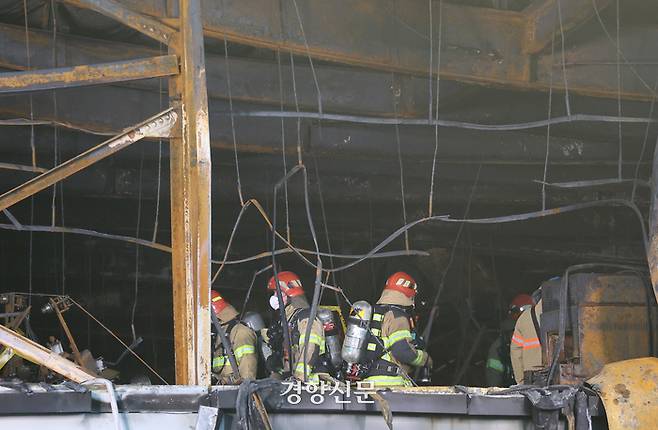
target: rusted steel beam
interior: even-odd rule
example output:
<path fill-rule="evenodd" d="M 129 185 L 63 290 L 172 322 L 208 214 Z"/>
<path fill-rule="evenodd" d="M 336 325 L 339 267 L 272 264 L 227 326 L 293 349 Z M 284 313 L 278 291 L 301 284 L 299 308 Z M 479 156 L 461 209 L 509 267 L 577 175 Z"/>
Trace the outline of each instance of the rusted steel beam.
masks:
<path fill-rule="evenodd" d="M 58 0 L 58 1 L 81 8 L 93 10 L 101 14 L 114 19 L 121 23 L 165 44 L 170 43 L 172 35 L 174 34 L 175 30 L 160 22 L 128 8 L 118 1 L 112 0 Z"/>
<path fill-rule="evenodd" d="M 12 330 L 0 325 L 0 344 L 12 349 L 15 353 L 28 360 L 36 364 L 44 366 L 53 371 L 75 382 L 80 383 L 96 377 L 88 372 L 78 365 L 68 360 Z"/>
<path fill-rule="evenodd" d="M 178 63 L 176 55 L 168 55 L 149 58 L 98 64 L 19 72 L 0 73 L 0 94 L 17 92 L 47 90 L 72 87 L 105 84 L 174 75 L 178 73 Z"/>
<path fill-rule="evenodd" d="M 654 99 L 653 90 L 658 72 L 656 61 L 656 53 L 658 49 L 658 28 L 652 27 L 625 27 L 620 35 L 619 46 L 626 60 L 621 59 L 621 87 L 618 89 L 617 76 L 617 52 L 614 44 L 601 33 L 601 37 L 588 40 L 571 47 L 565 53 L 566 77 L 569 91 L 600 97 L 616 98 L 618 90 L 621 98 L 650 101 Z M 553 56 L 548 53 L 537 58 L 537 85 L 548 89 L 553 74 L 552 85 L 555 89 L 564 89 L 562 59 L 557 53 Z"/>
<path fill-rule="evenodd" d="M 563 31 L 566 33 L 591 18 L 596 13 L 591 0 L 536 0 L 523 11 L 526 22 L 526 33 L 523 45 L 523 53 L 528 54 L 536 54 L 543 50 L 551 41 L 555 37 Z M 613 0 L 596 0 L 597 7 L 601 10 L 610 5 Z M 560 24 L 560 14 L 562 23 Z"/>
<path fill-rule="evenodd" d="M 651 204 L 649 216 L 649 237 L 648 248 L 646 249 L 648 265 L 650 270 L 650 276 L 656 301 L 658 301 L 658 144 L 654 150 L 653 165 L 653 169 L 651 183 Z"/>
<path fill-rule="evenodd" d="M 294 3 L 286 0 L 228 0 L 221 3 L 206 2 L 203 19 L 206 36 L 264 48 L 273 49 L 340 63 L 428 77 L 429 69 L 429 24 L 426 2 L 421 0 L 336 0 L 329 2 L 296 0 L 301 20 L 297 17 Z M 538 58 L 524 50 L 539 51 L 538 45 L 550 41 L 551 13 L 537 6 L 526 13 L 465 6 L 444 2 L 442 9 L 441 66 L 439 72 L 442 78 L 486 85 L 500 85 L 523 90 L 546 90 L 551 86 L 550 73 L 553 66 L 548 64 L 550 55 Z M 616 73 L 607 66 L 600 64 L 585 69 L 569 69 L 569 91 L 575 94 L 614 98 L 618 97 Z M 583 18 L 585 7 L 581 1 L 561 1 L 563 24 L 576 25 Z M 630 74 L 631 86 L 623 85 L 620 96 L 627 99 L 652 100 L 654 95 L 642 85 L 634 74 Z M 152 14 L 176 27 L 177 21 L 165 18 L 163 8 L 154 3 L 135 0 L 121 0 L 130 8 Z M 644 43 L 621 42 L 626 58 L 634 60 L 634 51 L 648 48 L 655 52 L 657 45 L 645 41 L 654 41 L 650 29 L 646 29 Z M 433 49 L 439 46 L 438 7 L 434 7 Z M 642 76 L 655 76 L 657 69 L 655 65 L 636 66 Z M 610 44 L 603 34 L 596 34 L 588 44 Z M 617 54 L 607 55 L 594 62 L 615 62 Z M 568 47 L 567 55 L 579 56 L 581 49 Z M 529 47 L 523 42 L 530 30 L 534 41 Z M 553 87 L 560 88 L 559 79 L 553 79 Z M 433 64 L 435 70 L 438 56 L 435 52 Z M 554 0 L 550 0 L 547 6 L 556 5 Z M 588 81 L 593 77 L 597 78 L 594 83 Z M 535 19 L 528 25 L 528 17 Z M 300 21 L 305 28 L 302 35 Z M 620 37 L 625 38 L 626 28 Z M 345 10 L 351 11 L 346 18 Z"/>
<path fill-rule="evenodd" d="M 109 156 L 143 138 L 152 136 L 156 137 L 160 136 L 164 137 L 168 136 L 169 131 L 176 122 L 178 115 L 173 109 L 169 109 L 110 139 L 69 160 L 5 193 L 0 196 L 0 211 L 52 185 Z"/>
<path fill-rule="evenodd" d="M 429 74 L 429 26 L 427 2 L 419 0 L 374 0 L 317 2 L 310 0 L 285 1 L 257 0 L 246 2 L 239 0 L 231 0 L 204 9 L 204 28 L 207 36 L 270 49 L 279 49 L 330 61 L 421 75 Z M 480 83 L 492 83 L 527 82 L 530 78 L 530 58 L 520 54 L 524 31 L 524 16 L 518 12 L 463 6 L 444 2 L 441 13 L 443 21 L 441 74 L 444 78 Z M 438 9 L 434 15 L 433 50 L 439 46 Z M 302 34 L 300 20 L 304 28 Z"/>
<path fill-rule="evenodd" d="M 393 116 L 393 109 L 391 88 L 400 88 L 398 112 L 399 117 L 426 116 L 428 78 L 405 75 L 394 75 L 389 72 L 322 64 L 315 67 L 318 79 L 322 84 L 322 101 L 325 112 L 349 112 Z M 285 108 L 295 108 L 290 56 L 283 52 L 280 71 L 283 91 L 279 89 L 279 70 L 277 62 L 233 57 L 229 51 L 228 62 L 223 56 L 206 55 L 208 95 L 212 98 L 228 99 L 227 69 L 230 73 L 232 100 L 266 104 L 278 107 L 282 100 Z M 69 66 L 130 59 L 158 55 L 158 50 L 138 45 L 72 36 L 64 33 L 58 34 L 55 47 L 50 33 L 37 30 L 29 30 L 31 68 L 52 68 L 52 51 L 57 51 L 57 64 Z M 25 28 L 0 23 L 0 66 L 11 69 L 24 70 L 27 66 L 25 51 Z M 307 62 L 295 63 L 295 86 L 298 103 L 301 109 L 317 110 L 317 92 L 313 82 L 312 72 Z M 446 81 L 441 87 L 441 105 L 447 104 L 464 86 Z M 131 82 L 130 86 L 159 91 L 158 81 Z"/>
<path fill-rule="evenodd" d="M 171 224 L 174 336 L 176 383 L 209 386 L 211 382 L 210 307 L 211 205 L 211 167 L 206 74 L 200 0 L 180 0 L 178 21 L 180 30 L 169 45 L 170 52 L 181 57 L 181 74 L 169 81 L 170 104 L 180 104 L 182 112 L 179 133 L 170 140 Z"/>

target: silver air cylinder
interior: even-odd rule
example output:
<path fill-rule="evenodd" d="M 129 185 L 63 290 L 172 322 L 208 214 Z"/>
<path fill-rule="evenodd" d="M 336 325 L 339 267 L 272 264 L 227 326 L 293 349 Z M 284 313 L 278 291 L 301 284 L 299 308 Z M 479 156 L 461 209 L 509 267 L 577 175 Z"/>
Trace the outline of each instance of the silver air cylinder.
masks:
<path fill-rule="evenodd" d="M 341 331 L 337 323 L 333 312 L 327 309 L 318 309 L 317 316 L 323 326 L 327 350 L 330 356 L 331 362 L 335 367 L 339 368 L 342 364 L 340 337 L 340 333 Z"/>
<path fill-rule="evenodd" d="M 243 317 L 242 322 L 249 327 L 255 332 L 257 333 L 264 328 L 265 328 L 265 324 L 262 318 L 258 313 L 249 311 L 245 313 Z"/>
<path fill-rule="evenodd" d="M 372 315 L 372 307 L 367 301 L 356 301 L 353 305 L 350 311 L 345 338 L 342 349 L 342 358 L 349 363 L 360 363 L 364 357 L 366 345 L 369 339 L 369 328 Z"/>
<path fill-rule="evenodd" d="M 260 352 L 262 359 L 266 361 L 272 354 L 272 350 L 264 339 L 262 333 L 265 328 L 265 324 L 260 314 L 253 312 L 246 312 L 243 317 L 242 322 L 250 328 L 256 333 L 257 337 L 258 348 Z"/>

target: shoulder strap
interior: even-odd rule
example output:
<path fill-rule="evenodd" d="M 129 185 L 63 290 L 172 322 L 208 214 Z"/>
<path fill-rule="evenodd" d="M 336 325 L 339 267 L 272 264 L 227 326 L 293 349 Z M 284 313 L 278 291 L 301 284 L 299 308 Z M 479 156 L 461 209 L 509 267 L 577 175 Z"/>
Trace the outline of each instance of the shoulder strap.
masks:
<path fill-rule="evenodd" d="M 230 334 L 233 329 L 238 323 L 239 321 L 236 319 L 232 319 L 227 323 L 226 334 L 228 336 L 230 336 Z"/>
<path fill-rule="evenodd" d="M 540 326 L 537 318 L 536 311 L 536 305 L 533 305 L 530 312 L 531 312 L 531 316 L 532 320 L 540 345 L 541 345 L 541 337 Z"/>

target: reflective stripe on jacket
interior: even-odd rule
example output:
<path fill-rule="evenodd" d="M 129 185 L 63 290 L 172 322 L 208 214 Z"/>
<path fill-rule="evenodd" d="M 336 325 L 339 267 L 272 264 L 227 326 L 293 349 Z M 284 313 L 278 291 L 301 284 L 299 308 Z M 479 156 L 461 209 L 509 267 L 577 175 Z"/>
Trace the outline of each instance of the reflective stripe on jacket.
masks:
<path fill-rule="evenodd" d="M 238 367 L 238 372 L 241 379 L 256 379 L 258 358 L 256 351 L 257 336 L 250 328 L 243 324 L 237 322 L 230 330 L 228 334 L 229 341 L 231 342 Z M 217 348 L 213 357 L 212 364 L 212 370 L 217 376 L 221 384 L 235 383 L 231 364 L 227 354 L 225 352 L 221 343 Z"/>
<path fill-rule="evenodd" d="M 518 384 L 524 384 L 524 371 L 539 369 L 542 365 L 542 350 L 538 334 L 533 323 L 530 308 L 521 314 L 516 323 L 510 346 L 510 356 L 515 379 Z M 539 320 L 542 312 L 542 302 L 540 301 L 535 307 L 537 319 Z"/>

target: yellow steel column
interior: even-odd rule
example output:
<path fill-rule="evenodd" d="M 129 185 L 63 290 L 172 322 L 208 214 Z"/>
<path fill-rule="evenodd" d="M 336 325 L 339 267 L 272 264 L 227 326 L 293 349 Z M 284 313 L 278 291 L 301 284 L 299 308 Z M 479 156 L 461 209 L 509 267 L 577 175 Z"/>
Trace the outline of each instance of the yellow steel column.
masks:
<path fill-rule="evenodd" d="M 179 18 L 179 32 L 174 35 L 169 46 L 170 52 L 180 56 L 181 72 L 176 78 L 170 79 L 169 92 L 171 105 L 181 105 L 181 127 L 177 136 L 170 140 L 172 257 L 174 335 L 176 375 L 176 384 L 210 385 L 210 319 L 209 308 L 211 233 L 211 169 L 205 63 L 200 0 L 180 0 L 178 14 Z"/>

